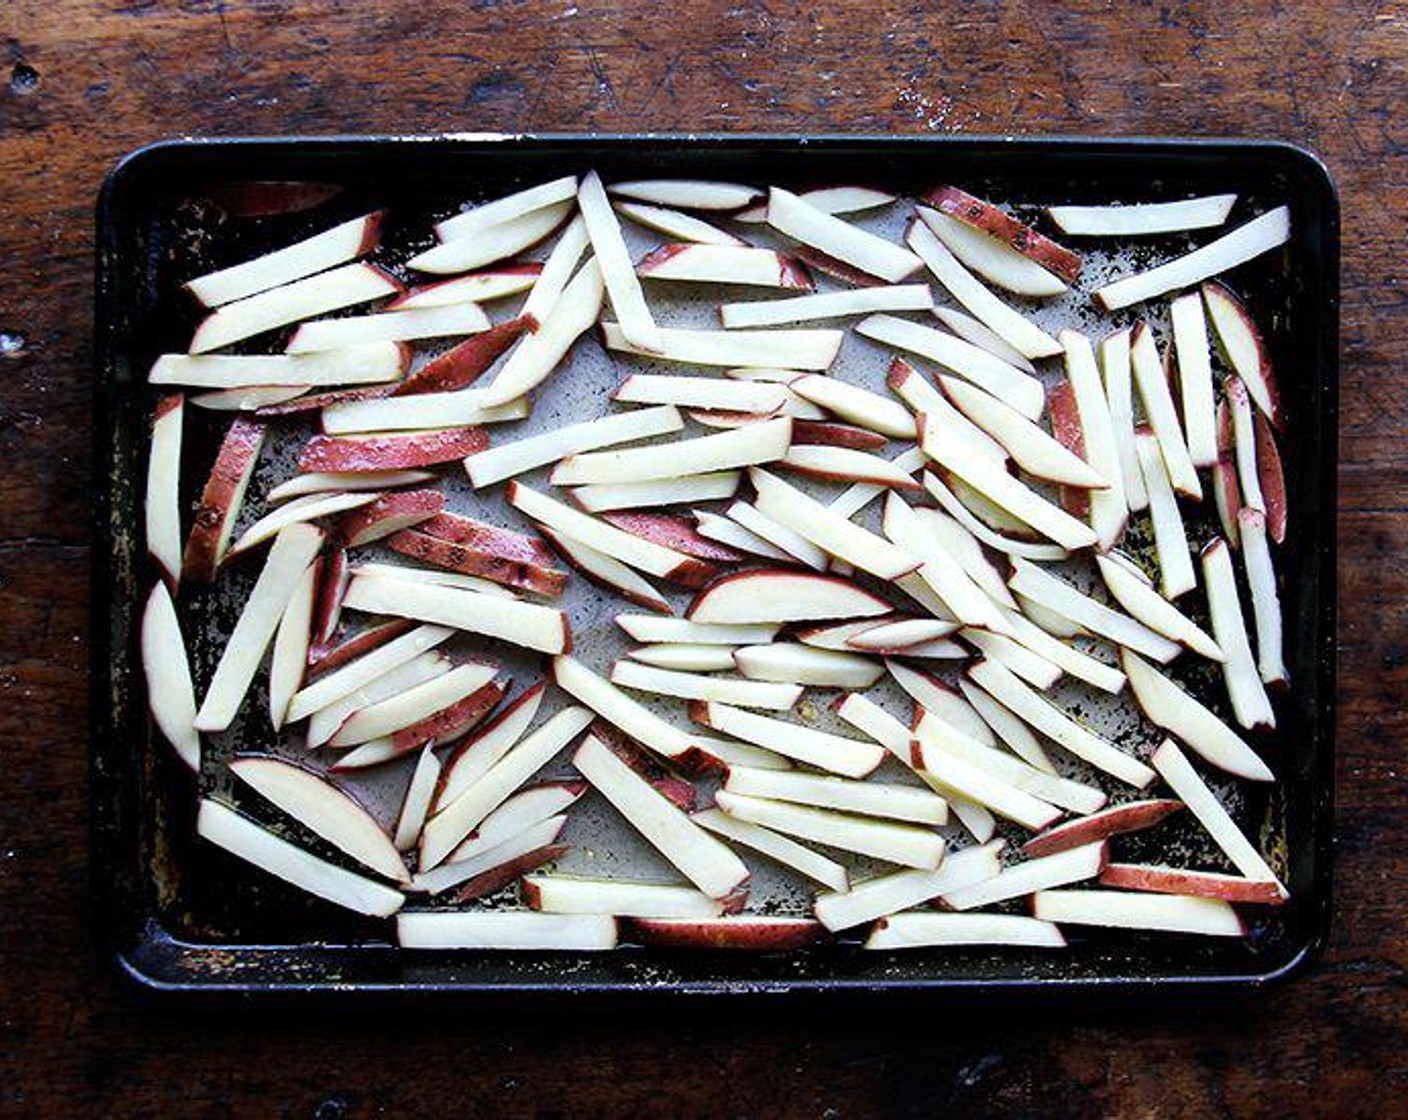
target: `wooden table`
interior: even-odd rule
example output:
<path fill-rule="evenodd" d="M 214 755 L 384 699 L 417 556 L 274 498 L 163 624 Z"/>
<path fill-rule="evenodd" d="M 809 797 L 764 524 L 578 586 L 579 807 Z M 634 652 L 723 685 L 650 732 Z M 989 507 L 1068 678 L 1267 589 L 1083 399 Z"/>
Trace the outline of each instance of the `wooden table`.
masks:
<path fill-rule="evenodd" d="M 1408 154 L 1408 11 L 1378 3 L 1131 5 L 1020 2 L 955 5 L 942 17 L 920 2 L 791 3 L 775 0 L 658 4 L 377 2 L 339 3 L 10 0 L 0 16 L 9 70 L 0 89 L 0 463 L 0 744 L 0 1115 L 398 1115 L 843 1116 L 1014 1112 L 1026 1115 L 1401 1115 L 1408 1082 L 1408 865 L 1402 841 L 1408 818 L 1408 719 L 1402 700 L 1408 669 L 1404 404 L 1408 383 L 1408 305 L 1401 283 Z M 1288 137 L 1318 150 L 1338 179 L 1344 202 L 1339 806 L 1335 927 L 1331 952 L 1313 974 L 1256 1000 L 1207 1008 L 1142 1005 L 1113 1014 L 1079 1007 L 938 1010 L 921 1026 L 754 1008 L 735 1020 L 677 1004 L 650 1015 L 483 1022 L 465 1010 L 423 1021 L 379 1015 L 187 1021 L 133 1007 L 97 967 L 87 937 L 85 742 L 92 206 L 100 178 L 118 155 L 153 138 L 186 134 L 479 131 L 485 129 L 1023 132 Z"/>

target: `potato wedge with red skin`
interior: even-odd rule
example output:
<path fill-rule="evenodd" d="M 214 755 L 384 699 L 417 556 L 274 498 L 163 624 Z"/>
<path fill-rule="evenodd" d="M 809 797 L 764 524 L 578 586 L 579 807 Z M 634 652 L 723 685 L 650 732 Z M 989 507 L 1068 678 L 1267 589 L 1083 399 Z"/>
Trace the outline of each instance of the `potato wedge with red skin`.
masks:
<path fill-rule="evenodd" d="M 1271 426 L 1262 413 L 1257 413 L 1255 420 L 1255 441 L 1258 476 L 1264 502 L 1268 532 L 1272 540 L 1279 544 L 1284 542 L 1287 529 L 1287 503 L 1286 488 L 1282 461 Z"/>
<path fill-rule="evenodd" d="M 311 437 L 298 462 L 299 471 L 347 472 L 411 468 L 455 461 L 487 449 L 489 442 L 488 434 L 481 426 L 406 433 L 336 437 L 321 435 Z"/>
<path fill-rule="evenodd" d="M 182 561 L 182 577 L 197 583 L 212 584 L 219 566 L 228 550 L 233 528 L 264 441 L 265 425 L 238 416 L 227 431 L 196 506 Z"/>
<path fill-rule="evenodd" d="M 467 881 L 456 891 L 454 898 L 459 902 L 467 902 L 494 893 L 528 873 L 536 870 L 545 864 L 559 859 L 571 850 L 571 845 L 555 844 L 536 848 L 497 867 L 484 872 Z"/>
<path fill-rule="evenodd" d="M 1287 900 L 1279 884 L 1273 881 L 1260 881 L 1223 873 L 1169 867 L 1161 865 L 1112 864 L 1102 869 L 1098 881 L 1101 885 L 1124 890 L 1217 899 L 1232 903 L 1253 903 L 1280 905 Z"/>
<path fill-rule="evenodd" d="M 500 584 L 555 598 L 562 594 L 568 579 L 568 574 L 535 562 L 506 557 L 489 549 L 442 539 L 414 529 L 404 529 L 386 538 L 386 546 L 397 552 L 428 564 L 469 575 L 479 576 Z"/>
<path fill-rule="evenodd" d="M 458 390 L 473 384 L 526 331 L 536 331 L 537 321 L 531 316 L 525 316 L 495 326 L 458 344 L 435 358 L 394 387 L 388 395 L 401 396 L 432 392 L 445 392 Z"/>
<path fill-rule="evenodd" d="M 750 916 L 710 919 L 631 919 L 629 928 L 644 944 L 661 947 L 762 952 L 775 952 L 803 948 L 825 938 L 826 932 L 819 922 L 809 918 Z"/>
<path fill-rule="evenodd" d="M 861 617 L 875 617 L 892 612 L 888 602 L 849 581 L 833 576 L 782 569 L 760 569 L 724 576 L 705 587 L 690 605 L 684 617 L 702 622 L 800 622 Z"/>
<path fill-rule="evenodd" d="M 685 517 L 664 513 L 641 511 L 614 511 L 603 513 L 603 519 L 622 530 L 699 559 L 721 563 L 741 563 L 744 554 L 699 534 L 693 522 Z"/>
<path fill-rule="evenodd" d="M 444 494 L 433 488 L 385 494 L 370 504 L 349 512 L 338 521 L 337 531 L 339 538 L 351 547 L 365 545 L 421 523 L 439 513 L 444 503 Z"/>
<path fill-rule="evenodd" d="M 307 660 L 310 665 L 317 659 L 314 655 L 315 650 L 324 649 L 333 639 L 340 620 L 342 599 L 350 578 L 347 550 L 341 547 L 332 547 L 326 554 L 326 559 L 322 566 L 317 584 Z"/>
<path fill-rule="evenodd" d="M 1178 799 L 1147 799 L 1106 808 L 1091 814 L 1065 821 L 1033 837 L 1023 845 L 1023 853 L 1031 857 L 1041 857 L 1109 838 L 1113 836 L 1152 827 L 1185 806 Z"/>
<path fill-rule="evenodd" d="M 792 430 L 792 445 L 823 445 L 863 451 L 872 451 L 884 446 L 889 441 L 883 434 L 853 425 L 828 421 L 794 420 Z"/>
<path fill-rule="evenodd" d="M 943 186 L 933 190 L 924 196 L 924 201 L 935 209 L 1000 240 L 1024 256 L 1043 266 L 1069 284 L 1077 283 L 1082 263 L 1080 255 L 1064 247 L 990 203 L 977 198 L 955 187 Z"/>
<path fill-rule="evenodd" d="M 407 619 L 392 619 L 367 628 L 346 638 L 336 645 L 310 646 L 307 679 L 311 681 L 319 675 L 344 665 L 370 652 L 412 629 L 414 623 Z"/>

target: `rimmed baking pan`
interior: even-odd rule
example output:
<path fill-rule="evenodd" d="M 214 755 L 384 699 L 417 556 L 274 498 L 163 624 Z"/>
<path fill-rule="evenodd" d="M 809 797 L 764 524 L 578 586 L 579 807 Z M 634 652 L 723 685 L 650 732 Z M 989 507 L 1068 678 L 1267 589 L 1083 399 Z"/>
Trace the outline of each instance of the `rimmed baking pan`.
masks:
<path fill-rule="evenodd" d="M 1330 916 L 1335 650 L 1335 499 L 1339 217 L 1333 186 L 1322 164 L 1297 147 L 1271 142 L 1078 138 L 456 135 L 452 136 L 182 140 L 132 153 L 107 177 L 98 205 L 91 738 L 93 878 L 100 943 L 130 980 L 153 992 L 775 992 L 1256 986 L 1292 975 L 1311 961 L 1325 942 Z M 1291 436 L 1285 449 L 1292 533 L 1281 553 L 1291 691 L 1279 701 L 1280 724 L 1268 747 L 1279 781 L 1264 801 L 1243 806 L 1243 817 L 1282 872 L 1293 900 L 1258 919 L 1246 940 L 1081 935 L 1059 955 L 984 949 L 868 954 L 845 942 L 786 954 L 751 955 L 633 949 L 583 956 L 406 952 L 393 945 L 388 925 L 349 917 L 241 866 L 193 837 L 197 785 L 212 789 L 219 777 L 188 775 L 149 729 L 136 642 L 136 622 L 150 577 L 141 537 L 141 499 L 152 392 L 144 380 L 156 353 L 184 349 L 195 314 L 178 287 L 219 247 L 221 261 L 270 249 L 339 218 L 385 206 L 405 230 L 420 230 L 464 203 L 591 167 L 611 179 L 666 177 L 727 179 L 800 188 L 859 180 L 910 196 L 943 181 L 1014 205 L 1170 198 L 1235 191 L 1256 210 L 1287 203 L 1294 214 L 1291 245 L 1238 270 L 1238 284 L 1256 301 L 1289 404 Z M 189 423 L 186 448 L 196 462 L 209 462 L 220 435 L 219 417 Z M 230 622 L 228 607 L 215 602 L 200 614 L 212 637 Z"/>

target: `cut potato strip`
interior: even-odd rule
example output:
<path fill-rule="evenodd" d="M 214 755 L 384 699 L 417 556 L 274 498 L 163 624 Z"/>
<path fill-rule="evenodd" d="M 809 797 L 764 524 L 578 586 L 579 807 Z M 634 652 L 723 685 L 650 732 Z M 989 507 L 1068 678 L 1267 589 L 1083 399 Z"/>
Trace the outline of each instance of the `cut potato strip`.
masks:
<path fill-rule="evenodd" d="M 857 482 L 833 499 L 830 505 L 832 511 L 851 519 L 876 498 L 887 492 L 891 488 L 877 483 Z M 913 447 L 888 461 L 890 468 L 910 477 L 928 462 L 921 448 Z"/>
<path fill-rule="evenodd" d="M 791 438 L 791 418 L 782 417 L 737 429 L 660 446 L 593 452 L 569 456 L 561 460 L 550 476 L 550 483 L 560 486 L 589 484 L 611 485 L 668 479 L 733 469 L 776 460 L 786 454 Z"/>
<path fill-rule="evenodd" d="M 212 308 L 299 280 L 341 265 L 375 249 L 379 243 L 384 214 L 376 212 L 345 222 L 281 249 L 188 281 L 184 287 L 205 306 Z"/>
<path fill-rule="evenodd" d="M 1189 452 L 1178 412 L 1173 400 L 1169 384 L 1159 359 L 1152 332 L 1147 323 L 1141 321 L 1134 329 L 1131 346 L 1132 371 L 1149 425 L 1157 439 L 1169 477 L 1175 491 L 1198 500 L 1202 497 L 1201 483 Z"/>
<path fill-rule="evenodd" d="M 1065 367 L 1078 412 L 1085 456 L 1098 475 L 1109 484 L 1107 488 L 1094 490 L 1089 494 L 1090 522 L 1098 537 L 1097 548 L 1105 552 L 1114 545 L 1122 535 L 1128 520 L 1128 504 L 1124 493 L 1114 426 L 1094 353 L 1088 338 L 1079 332 L 1067 330 L 1060 333 L 1059 338 L 1065 351 Z"/>
<path fill-rule="evenodd" d="M 1112 597 L 1139 622 L 1167 638 L 1185 645 L 1190 649 L 1213 661 L 1222 662 L 1225 657 L 1217 642 L 1159 594 L 1132 562 L 1115 554 L 1095 558 L 1104 582 Z"/>
<path fill-rule="evenodd" d="M 764 193 L 759 189 L 741 184 L 707 180 L 675 179 L 654 179 L 613 183 L 607 188 L 612 195 L 664 206 L 711 211 L 737 211 L 756 202 Z"/>
<path fill-rule="evenodd" d="M 1054 356 L 1062 351 L 1057 341 L 995 295 L 971 274 L 942 243 L 923 220 L 911 224 L 906 238 L 907 243 L 946 290 L 976 318 L 1026 358 L 1032 359 Z"/>
<path fill-rule="evenodd" d="M 960 262 L 987 281 L 1015 294 L 1036 298 L 1055 296 L 1068 290 L 1066 283 L 1057 275 L 995 236 L 948 214 L 922 206 L 919 210 L 922 220 Z"/>
<path fill-rule="evenodd" d="M 588 735 L 573 757 L 573 764 L 652 846 L 709 898 L 723 898 L 746 882 L 750 872 L 741 860 L 725 845 L 655 789 L 595 735 Z"/>
<path fill-rule="evenodd" d="M 874 684 L 884 672 L 883 666 L 870 658 L 838 651 L 815 648 L 799 643 L 779 642 L 770 644 L 744 646 L 730 652 L 730 661 L 744 677 L 754 680 L 782 682 L 810 686 L 832 688 L 865 689 Z"/>
<path fill-rule="evenodd" d="M 1217 459 L 1215 408 L 1210 350 L 1202 299 L 1196 291 L 1175 298 L 1169 306 L 1174 350 L 1176 354 L 1181 410 L 1190 456 L 1195 467 L 1210 467 Z"/>
<path fill-rule="evenodd" d="M 1279 880 L 1255 846 L 1237 825 L 1220 801 L 1194 769 L 1189 761 L 1173 740 L 1165 740 L 1150 759 L 1163 779 L 1196 817 L 1238 871 L 1252 880 L 1279 884 Z M 1286 894 L 1283 886 L 1281 892 L 1284 898 Z"/>
<path fill-rule="evenodd" d="M 1105 395 L 1108 402 L 1115 448 L 1120 471 L 1120 478 L 1129 512 L 1138 512 L 1147 508 L 1148 501 L 1138 463 L 1134 440 L 1135 430 L 1132 384 L 1131 332 L 1126 328 L 1103 338 L 1097 350 Z"/>
<path fill-rule="evenodd" d="M 512 264 L 478 273 L 433 282 L 412 288 L 386 306 L 387 311 L 402 311 L 461 304 L 489 302 L 522 292 L 532 288 L 543 270 L 543 265 L 537 261 L 521 264 Z"/>
<path fill-rule="evenodd" d="M 707 830 L 751 849 L 835 891 L 845 891 L 849 884 L 848 872 L 843 865 L 777 832 L 731 817 L 716 808 L 694 813 L 691 819 Z"/>
<path fill-rule="evenodd" d="M 1014 561 L 1009 586 L 1033 600 L 1064 615 L 1091 632 L 1157 661 L 1168 662 L 1180 652 L 1178 644 L 1152 630 L 1144 624 L 1093 599 L 1041 568 L 1027 561 L 1018 559 Z"/>
<path fill-rule="evenodd" d="M 581 179 L 577 199 L 601 273 L 623 336 L 630 344 L 645 352 L 652 353 L 662 350 L 662 340 L 634 269 L 617 219 L 597 173 L 592 171 Z"/>
<path fill-rule="evenodd" d="M 1076 722 L 1036 693 L 1000 664 L 987 659 L 969 668 L 968 672 L 973 681 L 1035 729 L 1093 766 L 1137 788 L 1144 788 L 1154 779 L 1154 772 L 1147 766 Z"/>
<path fill-rule="evenodd" d="M 1243 510 L 1238 515 L 1244 562 L 1250 591 L 1256 629 L 1258 666 L 1262 681 L 1269 685 L 1287 684 L 1289 677 L 1283 658 L 1283 628 L 1282 611 L 1276 576 L 1267 540 L 1265 516 L 1253 510 Z"/>
<path fill-rule="evenodd" d="M 932 296 L 926 284 L 879 286 L 775 300 L 725 303 L 719 309 L 721 325 L 729 329 L 765 327 L 878 312 L 929 310 L 933 307 Z"/>
<path fill-rule="evenodd" d="M 1094 531 L 1048 501 L 986 457 L 964 454 L 964 448 L 938 438 L 931 427 L 926 425 L 921 440 L 925 453 L 933 460 L 989 499 L 1065 549 L 1075 550 L 1097 544 L 1098 537 Z M 926 474 L 925 485 L 934 493 L 935 489 Z M 945 505 L 949 512 L 957 517 L 952 507 Z M 978 535 L 971 524 L 964 524 Z"/>
<path fill-rule="evenodd" d="M 1059 205 L 1047 207 L 1045 213 L 1062 233 L 1081 236 L 1143 236 L 1207 228 L 1223 224 L 1237 198 L 1237 194 L 1220 194 L 1170 202 L 1102 205 Z"/>
<path fill-rule="evenodd" d="M 290 526 L 279 533 L 222 653 L 194 723 L 195 729 L 205 731 L 225 731 L 233 721 L 272 640 L 286 606 L 323 543 L 325 534 L 314 526 L 299 524 Z"/>
<path fill-rule="evenodd" d="M 400 891 L 327 862 L 277 836 L 223 804 L 209 799 L 201 799 L 196 826 L 198 835 L 240 858 L 317 897 L 362 914 L 386 918 L 399 910 L 405 898 Z"/>
<path fill-rule="evenodd" d="M 1136 448 L 1147 493 L 1156 554 L 1159 562 L 1161 593 L 1167 599 L 1172 600 L 1196 587 L 1196 579 L 1183 521 L 1157 440 L 1150 432 L 1136 433 Z"/>
<path fill-rule="evenodd" d="M 412 257 L 404 263 L 408 269 L 435 274 L 454 274 L 468 272 L 512 257 L 544 240 L 560 227 L 570 216 L 574 207 L 570 200 L 535 209 L 506 220 L 494 223 L 464 236 L 456 236 Z"/>
<path fill-rule="evenodd" d="M 434 228 L 441 241 L 450 241 L 484 231 L 542 208 L 572 200 L 576 195 L 578 183 L 576 176 L 567 176 L 515 192 L 494 200 L 476 205 L 437 223 Z"/>
<path fill-rule="evenodd" d="M 1034 917 L 1052 922 L 1114 928 L 1235 937 L 1244 936 L 1246 928 L 1234 909 L 1228 903 L 1213 899 L 1104 890 L 1045 890 L 1032 895 L 1032 908 Z"/>
<path fill-rule="evenodd" d="M 1232 729 L 1205 706 L 1131 651 L 1121 650 L 1121 660 L 1135 698 L 1141 709 L 1151 722 L 1176 737 L 1214 766 L 1252 781 L 1274 781 L 1274 775 L 1253 749 Z"/>
<path fill-rule="evenodd" d="M 659 328 L 660 346 L 658 351 L 647 351 L 630 342 L 617 322 L 602 322 L 601 327 L 605 346 L 610 350 L 696 365 L 759 368 L 777 368 L 787 365 L 803 370 L 826 370 L 834 361 L 843 337 L 843 331 L 826 329 L 807 329 L 740 331 L 672 328 Z"/>
<path fill-rule="evenodd" d="M 1020 915 L 996 914 L 901 913 L 880 919 L 862 948 L 869 950 L 888 950 L 942 946 L 996 945 L 1036 948 L 1064 948 L 1067 943 L 1058 926 L 1050 922 Z"/>
<path fill-rule="evenodd" d="M 383 383 L 394 380 L 404 374 L 409 361 L 409 352 L 393 341 L 371 341 L 305 354 L 216 355 L 212 354 L 163 354 L 151 367 L 148 379 L 151 384 L 173 384 L 205 389 L 245 389 L 261 386 L 297 386 L 304 387 Z"/>
<path fill-rule="evenodd" d="M 1203 549 L 1201 560 L 1213 636 L 1224 655 L 1222 672 L 1236 720 L 1244 728 L 1274 729 L 1276 722 L 1274 712 L 1254 659 L 1244 615 L 1241 607 L 1230 550 L 1222 538 L 1215 538 Z"/>
<path fill-rule="evenodd" d="M 730 498 L 737 491 L 741 478 L 741 472 L 726 470 L 650 481 L 580 486 L 572 490 L 572 499 L 588 513 L 690 504 L 695 502 Z"/>
<path fill-rule="evenodd" d="M 788 384 L 793 392 L 849 422 L 892 438 L 913 440 L 915 433 L 915 421 L 908 411 L 896 401 L 838 379 L 819 375 L 811 375 L 798 378 Z"/>
<path fill-rule="evenodd" d="M 795 258 L 771 249 L 747 246 L 704 245 L 690 243 L 662 245 L 650 253 L 636 266 L 636 275 L 643 279 L 745 285 L 809 291 L 814 287 L 805 266 Z"/>
<path fill-rule="evenodd" d="M 548 464 L 569 455 L 679 431 L 684 425 L 679 411 L 671 406 L 662 406 L 588 420 L 480 452 L 466 458 L 465 465 L 473 485 L 482 488 Z"/>
<path fill-rule="evenodd" d="M 507 752 L 457 798 L 440 809 L 426 824 L 422 832 L 419 851 L 419 871 L 424 872 L 439 865 L 476 827 L 587 727 L 593 717 L 591 712 L 582 707 L 568 707 L 560 711 Z"/>
<path fill-rule="evenodd" d="M 715 677 L 654 667 L 629 661 L 617 661 L 613 667 L 610 679 L 616 685 L 662 695 L 701 701 L 717 701 L 742 707 L 783 711 L 790 710 L 801 696 L 802 687 L 798 685 Z"/>
<path fill-rule="evenodd" d="M 825 212 L 789 191 L 774 186 L 769 193 L 767 223 L 790 238 L 888 283 L 896 284 L 922 268 L 922 262 L 913 254 L 896 245 Z"/>
<path fill-rule="evenodd" d="M 947 804 L 943 798 L 927 790 L 917 787 L 868 781 L 850 781 L 842 778 L 814 776 L 792 771 L 765 770 L 747 767 L 735 766 L 729 768 L 724 788 L 729 792 L 883 818 L 924 824 L 941 825 L 948 822 Z"/>
<path fill-rule="evenodd" d="M 986 351 L 956 336 L 891 315 L 877 314 L 869 317 L 856 325 L 856 332 L 876 341 L 911 352 L 943 366 L 959 376 L 1007 402 L 1030 421 L 1042 415 L 1045 393 L 1039 380 Z"/>
<path fill-rule="evenodd" d="M 704 726 L 783 756 L 845 777 L 860 778 L 869 774 L 883 761 L 884 751 L 876 745 L 745 711 L 719 703 L 706 701 L 692 707 L 691 715 Z"/>
<path fill-rule="evenodd" d="M 743 239 L 695 216 L 676 210 L 644 203 L 618 200 L 612 203 L 616 212 L 639 225 L 680 241 L 711 245 L 742 246 L 748 244 Z"/>
<path fill-rule="evenodd" d="M 331 436 L 353 435 L 387 432 L 419 432 L 447 425 L 475 426 L 525 419 L 529 411 L 528 401 L 522 399 L 499 404 L 491 404 L 486 389 L 474 388 L 447 392 L 435 392 L 334 404 L 322 409 L 322 424 L 324 432 Z"/>
<path fill-rule="evenodd" d="M 525 901 L 535 910 L 547 913 L 582 915 L 599 914 L 643 918 L 718 918 L 724 909 L 719 901 L 691 887 L 616 879 L 611 880 L 559 875 L 533 875 L 522 878 L 522 893 Z"/>
<path fill-rule="evenodd" d="M 735 668 L 734 647 L 726 645 L 688 644 L 666 643 L 635 648 L 628 655 L 631 660 L 650 666 L 690 673 L 705 673 L 731 671 Z"/>
<path fill-rule="evenodd" d="M 229 762 L 230 770 L 259 794 L 293 819 L 363 865 L 393 881 L 409 883 L 410 875 L 390 837 L 364 807 L 347 792 L 319 775 L 283 760 L 267 757 L 242 757 Z"/>
<path fill-rule="evenodd" d="M 1037 372 L 1031 360 L 976 318 L 954 308 L 935 307 L 933 313 L 951 333 L 1029 374 Z"/>
<path fill-rule="evenodd" d="M 895 202 L 895 196 L 872 188 L 849 186 L 838 186 L 812 189 L 798 194 L 799 199 L 811 206 L 833 215 L 845 214 L 877 208 Z M 732 220 L 747 223 L 762 223 L 767 221 L 767 204 L 763 203 L 732 215 Z"/>
<path fill-rule="evenodd" d="M 877 876 L 856 885 L 848 890 L 818 895 L 814 908 L 816 916 L 828 930 L 837 931 L 854 927 L 934 900 L 948 891 L 961 889 L 997 875 L 1000 867 L 999 852 L 1004 842 L 999 840 L 949 854 L 937 870 L 905 870 Z"/>
<path fill-rule="evenodd" d="M 141 654 L 147 687 L 148 702 L 154 723 L 191 771 L 199 772 L 201 755 L 200 735 L 195 728 L 196 702 L 187 653 L 173 601 L 165 583 L 157 581 L 153 587 L 143 614 L 141 636 Z"/>
<path fill-rule="evenodd" d="M 1187 288 L 1225 272 L 1287 242 L 1292 234 L 1289 207 L 1281 206 L 1261 215 L 1222 237 L 1183 256 L 1144 272 L 1125 277 L 1101 287 L 1092 296 L 1095 303 L 1106 311 L 1117 310 L 1183 288 Z"/>
<path fill-rule="evenodd" d="M 945 904 L 955 910 L 964 911 L 1032 894 L 1036 892 L 1096 878 L 1107 862 L 1107 847 L 1103 841 L 1036 858 L 1007 868 L 995 876 L 975 885 L 944 893 L 942 897 Z"/>
<path fill-rule="evenodd" d="M 749 382 L 726 378 L 635 374 L 626 378 L 610 396 L 618 402 L 645 404 L 665 404 L 691 408 L 731 410 L 743 412 L 769 413 L 782 408 L 788 398 L 785 386 L 763 382 Z"/>
<path fill-rule="evenodd" d="M 343 308 L 398 294 L 404 290 L 399 283 L 378 268 L 362 263 L 352 263 L 225 304 L 205 318 L 198 327 L 189 348 L 190 354 L 201 354 L 286 325 Z"/>
<path fill-rule="evenodd" d="M 980 520 L 948 487 L 935 473 L 925 472 L 922 479 L 924 486 L 946 512 L 983 544 L 1007 555 L 1035 560 L 1062 560 L 1069 556 L 1068 551 L 1060 545 L 1012 539 L 996 532 Z"/>
<path fill-rule="evenodd" d="M 720 790 L 716 797 L 719 807 L 730 816 L 796 837 L 904 866 L 932 870 L 937 869 L 944 858 L 946 846 L 942 837 L 930 830 L 914 826 L 852 816 L 823 809 L 745 796 Z"/>
<path fill-rule="evenodd" d="M 554 608 L 457 587 L 418 583 L 362 574 L 354 577 L 344 600 L 346 608 L 441 625 L 494 638 L 541 652 L 560 653 L 570 648 L 571 638 L 566 615 Z"/>
<path fill-rule="evenodd" d="M 771 642 L 780 628 L 773 624 L 736 625 L 704 623 L 690 620 L 631 614 L 618 614 L 614 620 L 628 635 L 637 641 L 651 643 L 675 643 L 710 644 L 727 646 L 758 645 Z"/>
<path fill-rule="evenodd" d="M 401 342 L 464 335 L 487 331 L 491 325 L 487 316 L 476 304 L 467 303 L 401 311 L 387 311 L 377 314 L 303 322 L 284 349 L 291 354 L 322 351 L 377 342 Z"/>

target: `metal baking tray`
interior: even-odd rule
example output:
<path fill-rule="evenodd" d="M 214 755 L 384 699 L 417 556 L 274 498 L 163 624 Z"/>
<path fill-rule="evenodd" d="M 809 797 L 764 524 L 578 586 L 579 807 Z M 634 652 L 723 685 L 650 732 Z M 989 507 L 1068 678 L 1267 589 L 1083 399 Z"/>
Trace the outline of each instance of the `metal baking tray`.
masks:
<path fill-rule="evenodd" d="M 187 140 L 155 144 L 128 155 L 108 176 L 98 202 L 91 740 L 92 870 L 98 943 L 123 976 L 147 993 L 333 993 L 889 992 L 1254 987 L 1294 975 L 1322 949 L 1330 924 L 1335 668 L 1335 497 L 1337 415 L 1338 207 L 1332 181 L 1315 156 L 1288 144 L 1256 141 L 977 137 L 595 136 L 476 135 Z M 1013 205 L 1177 198 L 1197 193 L 1239 192 L 1239 215 L 1285 203 L 1293 209 L 1293 242 L 1234 273 L 1267 332 L 1289 408 L 1291 433 L 1285 449 L 1292 532 L 1281 552 L 1291 690 L 1278 700 L 1279 730 L 1261 743 L 1280 779 L 1271 792 L 1233 805 L 1273 859 L 1293 894 L 1289 905 L 1256 916 L 1251 937 L 1238 941 L 1075 931 L 1068 951 L 1052 954 L 984 949 L 867 953 L 846 941 L 782 955 L 625 948 L 597 955 L 402 951 L 391 942 L 389 925 L 348 915 L 250 869 L 194 837 L 196 791 L 229 788 L 215 765 L 193 779 L 148 727 L 136 639 L 139 608 L 152 577 L 141 539 L 141 503 L 152 392 L 145 373 L 158 352 L 184 349 L 197 316 L 179 282 L 210 267 L 272 248 L 358 212 L 389 208 L 387 244 L 397 250 L 429 239 L 429 222 L 474 201 L 592 166 L 611 179 L 662 177 L 719 178 L 797 188 L 863 181 L 909 196 L 943 181 Z M 217 653 L 246 587 L 237 573 L 235 590 L 193 603 L 185 624 L 198 662 Z M 188 463 L 209 463 L 228 416 L 191 410 L 185 437 Z M 581 390 L 613 371 L 589 341 L 558 376 Z M 606 641 L 588 602 L 569 604 L 580 651 Z M 1091 253 L 1096 272 L 1140 264 L 1139 247 L 1117 259 Z M 785 912 L 789 898 L 763 890 L 767 907 Z M 588 810 L 584 850 L 598 838 Z M 1152 243 L 1167 253 L 1182 244 L 1166 237 Z M 263 471 L 289 470 L 277 457 Z M 553 423 L 551 406 L 534 423 Z"/>

